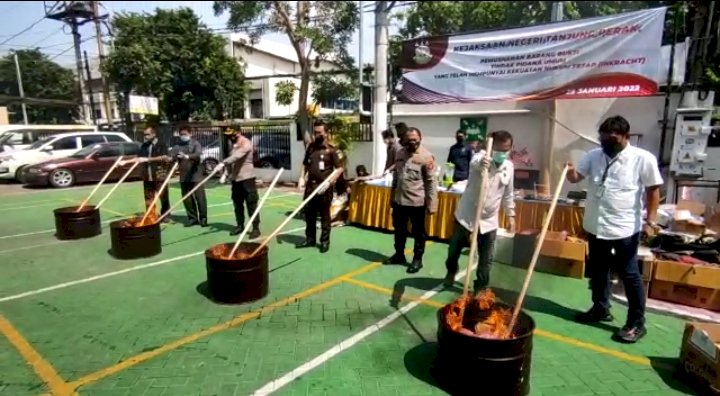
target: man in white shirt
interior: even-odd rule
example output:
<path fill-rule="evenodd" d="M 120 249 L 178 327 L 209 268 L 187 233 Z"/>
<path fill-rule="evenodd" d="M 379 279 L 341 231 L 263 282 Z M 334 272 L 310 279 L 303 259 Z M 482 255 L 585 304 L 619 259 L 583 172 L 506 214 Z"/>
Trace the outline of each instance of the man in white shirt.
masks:
<path fill-rule="evenodd" d="M 585 204 L 583 228 L 587 233 L 589 253 L 589 269 L 593 306 L 589 311 L 577 315 L 576 320 L 582 323 L 609 322 L 613 320 L 610 310 L 610 278 L 611 270 L 617 273 L 623 282 L 628 304 L 626 324 L 613 335 L 616 340 L 633 344 L 645 335 L 645 295 L 637 257 L 641 231 L 651 234 L 658 228 L 655 222 L 660 196 L 659 189 L 663 182 L 655 156 L 648 151 L 629 145 L 630 124 L 620 115 L 605 120 L 599 127 L 599 137 L 602 147 L 588 152 L 581 160 L 576 170 L 570 163 L 567 178 L 572 184 L 588 179 L 587 198 Z M 647 217 L 643 223 L 643 191 L 646 196 Z"/>
<path fill-rule="evenodd" d="M 515 205 L 514 200 L 514 164 L 508 159 L 513 143 L 513 137 L 508 131 L 496 131 L 491 134 L 493 142 L 492 160 L 488 161 L 485 157 L 487 151 L 481 150 L 472 156 L 466 190 L 462 195 L 455 212 L 454 232 L 450 239 L 446 264 L 447 273 L 444 283 L 446 287 L 452 287 L 458 268 L 458 260 L 463 248 L 468 246 L 475 221 L 479 194 L 481 185 L 484 181 L 482 177 L 483 168 L 488 170 L 488 177 L 487 194 L 482 211 L 477 238 L 479 259 L 476 270 L 477 276 L 474 286 L 475 294 L 488 287 L 491 264 L 494 254 L 494 245 L 499 224 L 499 211 L 502 203 L 509 226 L 509 231 L 514 232 Z"/>

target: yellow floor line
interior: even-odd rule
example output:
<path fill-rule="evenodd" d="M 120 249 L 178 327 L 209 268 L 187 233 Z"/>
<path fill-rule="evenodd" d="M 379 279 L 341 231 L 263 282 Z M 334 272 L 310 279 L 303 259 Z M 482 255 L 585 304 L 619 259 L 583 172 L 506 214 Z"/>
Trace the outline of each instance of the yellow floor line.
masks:
<path fill-rule="evenodd" d="M 359 269 L 329 280 L 291 296 L 273 303 L 254 311 L 236 317 L 228 321 L 187 336 L 159 347 L 124 360 L 117 364 L 82 377 L 70 383 L 71 388 L 75 389 L 97 381 L 160 355 L 188 344 L 200 339 L 237 326 L 288 305 L 342 283 L 343 279 L 356 276 L 370 271 L 380 266 L 381 262 L 373 262 Z"/>
<path fill-rule="evenodd" d="M 651 360 L 646 357 L 634 355 L 586 342 L 547 331 L 537 328 L 535 334 L 542 337 L 547 338 L 576 347 L 589 350 L 640 365 L 649 367 L 652 366 Z M 417 297 L 408 295 L 396 296 L 397 293 L 390 289 L 356 279 L 352 279 L 348 277 L 343 277 L 343 281 L 371 290 L 387 295 L 399 297 L 404 300 L 411 301 L 416 301 L 429 306 L 440 308 L 446 305 L 446 304 L 431 300 L 423 300 Z M 662 365 L 659 367 L 668 370 L 673 370 L 672 366 Z"/>
<path fill-rule="evenodd" d="M 56 396 L 77 395 L 73 388 L 68 383 L 64 381 L 50 363 L 43 358 L 9 321 L 0 314 L 0 331 L 16 349 L 25 360 L 48 387 L 51 394 Z"/>

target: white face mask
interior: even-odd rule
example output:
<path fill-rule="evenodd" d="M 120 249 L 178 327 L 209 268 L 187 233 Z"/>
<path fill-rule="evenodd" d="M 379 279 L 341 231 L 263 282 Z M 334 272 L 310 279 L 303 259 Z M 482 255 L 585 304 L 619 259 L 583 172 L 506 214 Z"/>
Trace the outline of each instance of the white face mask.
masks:
<path fill-rule="evenodd" d="M 189 137 L 191 136 L 182 135 L 181 137 L 180 135 L 180 140 L 183 142 L 189 142 L 191 138 Z"/>

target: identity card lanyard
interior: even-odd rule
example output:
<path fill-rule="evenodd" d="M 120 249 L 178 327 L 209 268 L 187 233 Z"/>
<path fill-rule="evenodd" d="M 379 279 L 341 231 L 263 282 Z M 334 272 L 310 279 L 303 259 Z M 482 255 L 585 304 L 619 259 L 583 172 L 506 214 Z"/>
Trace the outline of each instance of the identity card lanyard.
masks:
<path fill-rule="evenodd" d="M 619 156 L 620 155 L 616 155 L 612 160 L 608 161 L 606 156 L 606 167 L 602 176 L 602 178 L 600 184 L 596 192 L 596 196 L 597 198 L 601 198 L 604 194 L 605 188 L 604 184 L 608 175 L 609 170 L 612 165 L 618 160 Z"/>

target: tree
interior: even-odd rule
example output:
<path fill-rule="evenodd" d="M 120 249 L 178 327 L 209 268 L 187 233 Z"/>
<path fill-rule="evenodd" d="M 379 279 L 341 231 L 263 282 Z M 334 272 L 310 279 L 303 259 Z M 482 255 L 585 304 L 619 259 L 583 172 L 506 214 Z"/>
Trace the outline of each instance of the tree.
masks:
<path fill-rule="evenodd" d="M 205 119 L 229 119 L 240 110 L 247 90 L 244 81 L 244 73 L 238 62 L 227 54 L 223 38 L 210 32 L 189 7 L 172 10 L 156 9 L 154 14 L 120 13 L 112 19 L 112 26 L 115 34 L 114 49 L 103 65 L 104 70 L 108 73 L 110 81 L 115 84 L 126 105 L 130 92 L 142 95 L 159 97 L 161 115 L 170 120 Z"/>
<path fill-rule="evenodd" d="M 77 101 L 79 92 L 77 82 L 72 71 L 57 64 L 52 61 L 38 49 L 14 51 L 0 59 L 0 93 L 11 96 L 19 96 L 14 54 L 17 54 L 22 78 L 24 93 L 26 97 L 44 99 L 56 99 Z M 37 124 L 72 123 L 77 115 L 78 107 L 62 105 L 50 106 L 32 105 L 26 105 L 29 123 Z M 23 118 L 20 104 L 11 104 L 8 109 L 12 113 L 10 117 L 12 123 L 23 123 Z"/>
<path fill-rule="evenodd" d="M 297 86 L 290 80 L 282 81 L 275 84 L 276 92 L 276 102 L 281 105 L 288 106 L 293 103 L 294 96 L 297 90 Z"/>
<path fill-rule="evenodd" d="M 229 16 L 227 25 L 229 29 L 247 31 L 254 43 L 266 32 L 285 33 L 296 53 L 300 69 L 300 78 L 298 120 L 306 141 L 309 142 L 309 116 L 307 112 L 310 82 L 313 76 L 313 68 L 318 68 L 322 60 L 330 60 L 336 63 L 343 69 L 350 69 L 353 62 L 347 51 L 353 32 L 357 29 L 359 21 L 359 9 L 356 1 L 236 1 L 214 1 L 214 11 L 217 16 L 227 12 Z M 334 88 L 346 88 L 347 86 L 339 85 Z M 336 95 L 344 96 L 342 92 L 335 92 Z"/>

